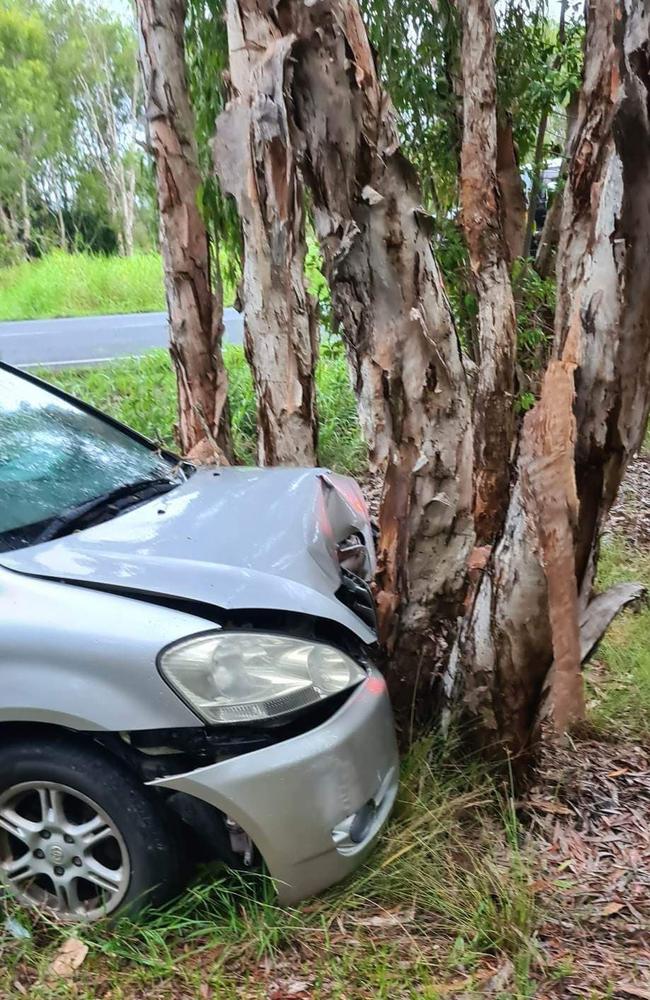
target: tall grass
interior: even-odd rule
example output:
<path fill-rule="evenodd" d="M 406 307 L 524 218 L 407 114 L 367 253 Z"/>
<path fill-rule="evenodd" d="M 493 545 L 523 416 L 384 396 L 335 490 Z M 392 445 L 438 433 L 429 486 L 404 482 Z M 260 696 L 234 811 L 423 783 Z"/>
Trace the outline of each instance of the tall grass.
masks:
<path fill-rule="evenodd" d="M 168 447 L 174 447 L 174 426 L 176 418 L 176 384 L 168 353 L 163 350 L 155 350 L 139 358 L 129 358 L 94 367 L 40 372 L 49 381 L 105 411 L 149 437 Z M 317 387 L 320 430 L 320 463 L 342 473 L 359 474 L 365 470 L 366 451 L 360 436 L 355 399 L 349 383 L 345 359 L 339 346 L 331 342 L 324 349 L 317 373 Z M 250 372 L 241 347 L 225 344 L 224 357 L 229 377 L 229 395 L 235 454 L 241 464 L 254 464 L 256 448 L 256 409 Z"/>
<path fill-rule="evenodd" d="M 161 259 L 159 254 L 139 252 L 128 258 L 103 256 L 84 253 L 68 254 L 61 251 L 53 251 L 40 259 L 22 263 L 0 270 L 0 320 L 14 320 L 80 316 L 97 314 L 157 311 L 165 308 Z"/>

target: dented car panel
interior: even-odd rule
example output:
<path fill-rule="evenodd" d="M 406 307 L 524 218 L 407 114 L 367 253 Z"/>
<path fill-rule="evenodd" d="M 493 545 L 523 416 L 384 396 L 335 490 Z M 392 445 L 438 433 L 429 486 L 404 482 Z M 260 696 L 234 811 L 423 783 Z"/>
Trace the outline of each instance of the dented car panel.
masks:
<path fill-rule="evenodd" d="M 115 518 L 52 541 L 0 554 L 0 565 L 31 575 L 179 597 L 227 609 L 253 609 L 287 611 L 328 619 L 347 628 L 366 644 L 376 641 L 373 630 L 334 595 L 341 583 L 336 546 L 354 531 L 360 532 L 372 555 L 368 557 L 367 575 L 374 570 L 374 549 L 364 500 L 355 482 L 324 470 L 283 468 L 255 469 L 233 467 L 220 470 L 198 469 L 192 477 L 161 498 L 129 510 Z"/>
<path fill-rule="evenodd" d="M 270 747 L 183 774 L 157 780 L 152 785 L 190 794 L 212 805 L 234 819 L 253 840 L 276 883 L 280 901 L 289 905 L 338 881 L 357 867 L 372 847 L 394 804 L 398 781 L 397 751 L 391 710 L 383 677 L 372 669 L 367 680 L 357 688 L 343 707 L 331 719 L 305 734 Z M 346 825 L 368 805 L 372 810 L 358 843 L 346 836 Z"/>
<path fill-rule="evenodd" d="M 153 793 L 172 830 L 184 822 L 212 856 L 247 866 L 262 857 L 285 904 L 294 902 L 341 879 L 362 861 L 388 818 L 398 787 L 398 756 L 387 686 L 373 663 L 376 640 L 371 582 L 376 568 L 372 529 L 362 492 L 353 480 L 324 469 L 194 468 L 70 397 L 0 363 L 0 740 L 6 754 L 16 740 L 36 739 L 36 768 L 47 755 L 48 739 L 60 754 L 61 742 L 82 760 L 71 763 L 65 794 L 74 794 L 86 750 L 92 763 L 100 751 L 103 771 L 126 769 L 147 803 Z M 15 844 L 0 823 L 0 883 L 11 886 Z M 74 859 L 69 872 L 57 864 L 36 887 L 41 896 L 57 878 L 75 879 Z M 120 826 L 129 811 L 113 814 L 116 846 L 129 839 Z M 63 917 L 86 912 L 101 916 L 102 895 Z M 26 795 L 19 785 L 0 789 L 1 797 Z M 30 906 L 29 877 L 20 898 Z M 64 826 L 47 833 L 62 839 Z"/>

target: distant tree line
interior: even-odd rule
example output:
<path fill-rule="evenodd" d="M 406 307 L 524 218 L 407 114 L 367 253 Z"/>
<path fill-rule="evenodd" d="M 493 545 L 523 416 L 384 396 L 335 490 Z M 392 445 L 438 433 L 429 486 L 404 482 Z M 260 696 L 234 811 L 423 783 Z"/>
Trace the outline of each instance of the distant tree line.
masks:
<path fill-rule="evenodd" d="M 0 7 L 0 265 L 39 255 L 54 247 L 130 255 L 136 245 L 153 245 L 157 239 L 153 178 L 144 147 L 141 86 L 137 66 L 137 44 L 132 24 L 98 6 L 73 0 L 2 0 Z"/>

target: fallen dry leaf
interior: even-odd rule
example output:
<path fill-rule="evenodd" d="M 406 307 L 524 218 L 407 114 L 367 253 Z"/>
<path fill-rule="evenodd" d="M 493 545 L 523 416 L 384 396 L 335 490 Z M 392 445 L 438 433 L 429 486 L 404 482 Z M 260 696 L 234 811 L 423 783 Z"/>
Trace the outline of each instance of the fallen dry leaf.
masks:
<path fill-rule="evenodd" d="M 270 1000 L 285 1000 L 288 998 L 298 997 L 305 994 L 309 995 L 310 985 L 308 981 L 289 979 L 284 979 L 270 984 L 268 996 Z"/>
<path fill-rule="evenodd" d="M 608 916 L 613 915 L 617 913 L 624 908 L 625 904 L 618 902 L 612 901 L 603 907 L 599 914 L 602 916 Z"/>
<path fill-rule="evenodd" d="M 71 937 L 62 944 L 48 968 L 48 976 L 51 978 L 72 978 L 75 970 L 79 968 L 85 959 L 88 953 L 88 946 L 77 938 Z"/>
<path fill-rule="evenodd" d="M 354 923 L 360 926 L 371 927 L 384 927 L 399 926 L 413 919 L 413 913 L 395 913 L 387 912 L 384 914 L 355 919 Z"/>
<path fill-rule="evenodd" d="M 514 973 L 514 966 L 510 960 L 506 959 L 491 977 L 484 984 L 482 992 L 489 994 L 502 994 L 504 990 L 512 980 Z"/>
<path fill-rule="evenodd" d="M 530 800 L 520 803 L 526 808 L 533 809 L 551 814 L 564 815 L 571 815 L 571 810 L 566 806 L 560 803 L 552 801 L 528 799 Z"/>
<path fill-rule="evenodd" d="M 620 992 L 635 997 L 640 998 L 640 1000 L 650 1000 L 650 988 L 645 988 L 637 986 L 631 983 L 618 983 L 616 986 L 616 992 Z"/>

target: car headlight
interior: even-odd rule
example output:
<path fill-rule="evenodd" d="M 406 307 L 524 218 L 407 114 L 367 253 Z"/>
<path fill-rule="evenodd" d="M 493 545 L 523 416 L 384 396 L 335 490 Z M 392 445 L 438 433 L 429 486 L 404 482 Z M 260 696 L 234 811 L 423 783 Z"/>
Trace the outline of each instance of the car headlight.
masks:
<path fill-rule="evenodd" d="M 229 632 L 223 631 L 182 640 L 164 651 L 159 659 L 161 673 L 175 690 L 207 723 L 236 723 L 272 718 L 303 708 L 356 685 L 366 677 L 365 671 L 346 654 L 331 646 L 298 638 L 253 632 Z"/>

